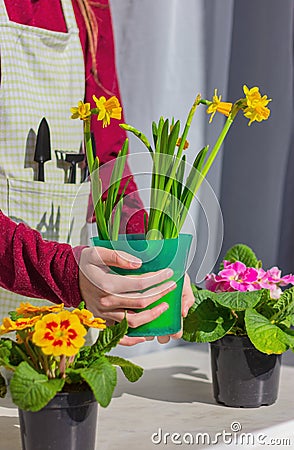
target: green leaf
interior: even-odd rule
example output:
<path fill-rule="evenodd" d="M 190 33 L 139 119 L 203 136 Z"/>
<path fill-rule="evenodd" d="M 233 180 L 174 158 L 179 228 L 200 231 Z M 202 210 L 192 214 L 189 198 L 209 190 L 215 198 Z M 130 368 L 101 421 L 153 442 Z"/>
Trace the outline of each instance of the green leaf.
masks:
<path fill-rule="evenodd" d="M 238 311 L 246 310 L 248 308 L 252 308 L 258 303 L 260 299 L 262 294 L 261 290 L 257 291 L 247 291 L 243 292 L 239 291 L 217 293 L 215 299 L 219 304 L 228 308 Z"/>
<path fill-rule="evenodd" d="M 175 154 L 174 153 L 175 147 L 179 136 L 180 126 L 180 122 L 178 119 L 174 125 L 172 125 L 172 129 L 169 135 L 168 140 L 168 153 L 171 155 Z"/>
<path fill-rule="evenodd" d="M 115 160 L 113 168 L 111 175 L 105 208 L 105 217 L 107 224 L 115 205 L 117 201 L 119 189 L 123 178 L 123 174 L 127 156 L 128 148 L 128 139 L 126 139 L 123 144 L 122 148 L 118 154 L 118 156 Z"/>
<path fill-rule="evenodd" d="M 240 261 L 248 267 L 258 267 L 259 262 L 255 254 L 251 248 L 244 244 L 236 244 L 228 250 L 224 258 L 224 260 L 232 262 Z M 221 271 L 223 268 L 223 264 L 221 264 L 220 269 Z"/>
<path fill-rule="evenodd" d="M 27 358 L 26 354 L 22 350 L 22 345 L 20 345 L 8 338 L 2 338 L 0 341 L 0 365 L 8 369 L 14 370 L 21 362 Z"/>
<path fill-rule="evenodd" d="M 0 366 L 2 366 L 8 368 L 10 367 L 10 357 L 12 350 L 13 342 L 9 339 L 3 339 L 3 337 L 0 341 Z"/>
<path fill-rule="evenodd" d="M 115 347 L 124 336 L 128 329 L 128 325 L 125 317 L 121 322 L 114 325 L 115 326 L 108 327 L 104 330 L 100 332 L 96 342 L 91 348 L 92 352 L 98 352 L 99 354 L 103 354 L 110 351 L 111 349 Z"/>
<path fill-rule="evenodd" d="M 0 374 L 0 398 L 4 398 L 5 397 L 7 392 L 7 388 L 5 380 L 1 373 Z"/>
<path fill-rule="evenodd" d="M 48 379 L 46 375 L 39 373 L 35 370 L 26 362 L 22 362 L 17 368 L 14 373 L 10 383 L 10 389 L 13 402 L 20 408 L 24 410 L 37 411 L 41 409 L 48 404 L 48 403 L 57 393 L 61 391 L 64 384 L 64 379 Z"/>
<path fill-rule="evenodd" d="M 274 303 L 273 308 L 275 312 L 274 317 L 276 321 L 280 321 L 280 322 L 286 319 L 294 314 L 294 286 L 284 291 L 278 300 Z"/>
<path fill-rule="evenodd" d="M 98 232 L 99 238 L 105 240 L 109 240 L 109 237 L 107 225 L 103 208 L 104 208 L 102 200 L 102 184 L 99 173 L 99 159 L 96 157 L 94 161 L 92 170 L 91 175 L 91 186 L 93 201 Z"/>
<path fill-rule="evenodd" d="M 170 120 L 166 119 L 162 128 L 161 134 L 160 147 L 160 153 L 165 154 L 169 153 L 168 143 L 169 131 L 169 121 Z"/>
<path fill-rule="evenodd" d="M 78 369 L 81 376 L 87 383 L 92 390 L 97 401 L 102 407 L 106 407 L 110 403 L 113 393 L 115 387 L 117 383 L 117 374 L 116 369 L 112 365 L 107 359 L 107 358 L 103 356 L 100 358 L 88 368 Z"/>
<path fill-rule="evenodd" d="M 106 356 L 106 357 L 111 364 L 118 366 L 121 368 L 126 378 L 131 382 L 135 382 L 142 376 L 144 371 L 143 368 L 123 358 L 115 356 Z"/>
<path fill-rule="evenodd" d="M 285 332 L 278 326 L 272 323 L 266 318 L 253 309 L 248 309 L 245 313 L 245 318 L 246 330 L 249 338 L 255 347 L 261 352 L 269 354 L 281 354 L 290 348 L 294 349 L 294 337 L 291 333 Z"/>
<path fill-rule="evenodd" d="M 216 304 L 213 300 L 206 298 L 192 311 L 190 310 L 188 316 L 184 319 L 183 334 L 183 339 L 190 342 L 210 342 L 219 339 L 229 332 L 237 320 L 232 315 L 230 310 Z"/>
<path fill-rule="evenodd" d="M 80 373 L 80 369 L 69 368 L 67 369 L 66 370 L 66 382 L 69 384 L 78 384 L 82 382 L 83 380 Z"/>
<path fill-rule="evenodd" d="M 203 177 L 201 173 L 201 168 L 203 164 L 206 155 L 209 147 L 207 146 L 200 151 L 195 159 L 192 167 L 187 178 L 186 183 L 181 196 L 182 210 L 180 214 L 181 219 L 180 222 L 180 229 L 184 223 L 190 207 L 193 200 L 194 199 L 201 184 Z"/>

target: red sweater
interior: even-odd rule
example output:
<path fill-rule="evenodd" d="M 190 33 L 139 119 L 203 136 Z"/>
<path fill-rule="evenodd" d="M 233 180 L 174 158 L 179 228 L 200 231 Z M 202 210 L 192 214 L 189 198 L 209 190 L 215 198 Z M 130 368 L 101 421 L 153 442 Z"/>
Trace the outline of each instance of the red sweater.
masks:
<path fill-rule="evenodd" d="M 23 224 L 16 224 L 0 211 L 0 286 L 4 288 L 25 296 L 47 299 L 55 303 L 59 303 L 63 302 L 67 307 L 72 306 L 76 307 L 82 300 L 79 288 L 78 279 L 78 262 L 83 247 L 77 247 L 73 250 L 70 245 L 43 240 L 40 233 Z"/>
<path fill-rule="evenodd" d="M 60 0 L 4 0 L 10 20 L 18 23 L 61 32 L 66 32 L 66 26 Z M 99 29 L 98 33 L 97 64 L 98 76 L 102 86 L 120 98 L 120 94 L 116 70 L 113 33 L 111 14 L 109 6 L 109 0 L 100 0 L 93 9 L 96 16 Z M 97 153 L 102 164 L 116 157 L 126 137 L 125 131 L 120 128 L 117 121 L 111 126 L 102 129 L 101 123 L 94 118 L 90 127 L 94 133 L 97 145 Z M 79 30 L 79 34 L 84 56 L 86 78 L 85 83 L 85 101 L 90 102 L 92 107 L 96 107 L 92 97 L 94 93 L 97 97 L 110 95 L 97 85 L 91 72 L 92 61 L 88 46 L 88 42 L 85 24 L 78 5 L 77 0 L 72 0 L 75 16 Z M 144 233 L 144 210 L 143 205 L 138 195 L 131 195 L 132 205 L 125 204 L 121 223 L 127 222 L 129 216 L 132 216 L 127 226 L 127 233 Z M 137 187 L 133 179 L 128 186 L 126 194 L 136 191 Z M 128 167 L 125 176 L 130 173 Z M 89 216 L 88 221 L 95 220 Z M 135 209 L 139 211 L 132 215 Z M 89 211 L 93 210 L 92 206 Z"/>

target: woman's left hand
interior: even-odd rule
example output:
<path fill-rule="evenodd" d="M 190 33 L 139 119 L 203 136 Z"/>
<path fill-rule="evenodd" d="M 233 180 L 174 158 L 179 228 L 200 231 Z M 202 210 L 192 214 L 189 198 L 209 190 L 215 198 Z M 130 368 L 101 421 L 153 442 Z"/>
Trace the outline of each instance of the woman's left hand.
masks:
<path fill-rule="evenodd" d="M 186 317 L 190 308 L 193 304 L 195 300 L 193 292 L 191 286 L 190 278 L 188 274 L 185 274 L 182 297 L 182 317 Z M 120 342 L 121 345 L 130 346 L 134 345 L 138 343 L 143 342 L 147 340 L 153 340 L 153 337 L 131 337 L 125 336 Z M 182 336 L 183 330 L 180 330 L 179 332 L 173 335 L 162 336 L 158 336 L 157 339 L 160 344 L 164 344 L 169 342 L 171 338 L 174 339 L 180 339 Z"/>

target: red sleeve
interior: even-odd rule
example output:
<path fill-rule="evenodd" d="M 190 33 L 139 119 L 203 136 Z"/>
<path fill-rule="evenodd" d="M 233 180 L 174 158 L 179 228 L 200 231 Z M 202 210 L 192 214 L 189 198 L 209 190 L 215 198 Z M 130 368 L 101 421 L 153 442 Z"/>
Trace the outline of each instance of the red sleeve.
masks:
<path fill-rule="evenodd" d="M 0 210 L 0 263 L 1 267 L 0 276 L 0 286 L 15 293 L 31 297 L 47 299 L 55 303 L 59 303 L 63 302 L 68 307 L 74 306 L 75 308 L 82 300 L 78 283 L 78 266 L 77 262 L 83 247 L 78 247 L 73 249 L 67 244 L 62 244 L 50 241 L 43 240 L 40 234 L 36 231 L 23 224 L 17 224 L 8 218 Z"/>
<path fill-rule="evenodd" d="M 92 6 L 96 16 L 98 25 L 98 36 L 97 65 L 98 75 L 101 86 L 97 85 L 91 71 L 92 64 L 91 55 L 88 48 L 88 40 L 83 18 L 76 0 L 72 0 L 77 22 L 80 32 L 80 38 L 85 60 L 86 81 L 85 90 L 85 101 L 90 102 L 92 107 L 95 107 L 92 97 L 93 93 L 97 97 L 115 95 L 120 99 L 120 93 L 115 62 L 115 54 L 112 21 L 109 0 L 103 0 L 99 1 L 97 6 Z M 125 131 L 118 126 L 119 122 L 116 120 L 112 122 L 112 126 L 102 128 L 101 123 L 97 121 L 96 117 L 93 117 L 91 127 L 94 133 L 97 147 L 97 154 L 102 164 L 115 158 L 120 150 L 127 136 Z M 126 199 L 124 207 L 122 219 L 122 225 L 127 222 L 127 233 L 144 233 L 144 206 L 137 192 Z M 129 184 L 126 191 L 126 195 L 138 190 L 137 185 L 133 179 Z M 129 167 L 127 167 L 125 175 L 131 175 Z M 91 203 L 91 198 L 89 211 L 92 212 Z M 128 178 L 124 178 L 122 185 L 123 185 Z M 90 220 L 94 221 L 92 214 Z M 125 122 L 123 116 L 121 122 Z"/>

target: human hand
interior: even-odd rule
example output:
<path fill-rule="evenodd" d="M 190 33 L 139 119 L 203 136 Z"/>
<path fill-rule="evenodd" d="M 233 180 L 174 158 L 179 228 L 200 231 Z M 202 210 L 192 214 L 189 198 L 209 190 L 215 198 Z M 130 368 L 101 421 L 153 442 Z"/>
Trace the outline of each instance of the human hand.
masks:
<path fill-rule="evenodd" d="M 186 317 L 190 308 L 194 303 L 195 300 L 193 292 L 191 286 L 190 278 L 188 274 L 185 274 L 182 297 L 182 317 Z M 168 343 L 170 340 L 170 338 L 174 339 L 178 339 L 182 337 L 183 330 L 180 330 L 179 332 L 173 335 L 162 336 L 158 336 L 158 342 L 162 344 Z"/>
<path fill-rule="evenodd" d="M 173 275 L 172 269 L 167 269 L 140 275 L 133 275 L 123 276 L 116 274 L 110 273 L 109 266 L 113 266 L 128 269 L 134 269 L 139 268 L 142 263 L 139 259 L 132 256 L 124 252 L 120 252 L 100 247 L 90 247 L 82 250 L 79 266 L 79 284 L 81 295 L 87 307 L 94 315 L 105 319 L 108 325 L 116 321 L 121 321 L 126 314 L 129 326 L 134 328 L 151 321 L 158 317 L 168 308 L 168 304 L 164 302 L 150 309 L 139 312 L 131 311 L 134 309 L 141 309 L 150 305 L 175 288 L 177 284 L 173 281 L 165 281 Z M 144 337 L 133 338 L 125 336 L 121 342 L 124 345 L 132 345 L 149 339 Z M 160 283 L 164 283 L 159 286 L 151 287 Z"/>

